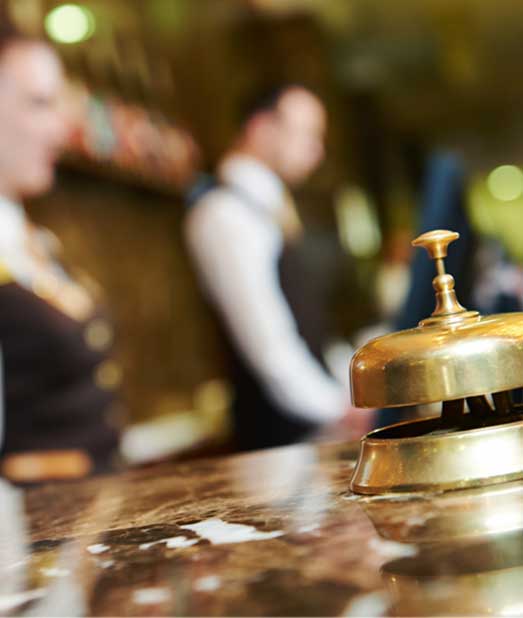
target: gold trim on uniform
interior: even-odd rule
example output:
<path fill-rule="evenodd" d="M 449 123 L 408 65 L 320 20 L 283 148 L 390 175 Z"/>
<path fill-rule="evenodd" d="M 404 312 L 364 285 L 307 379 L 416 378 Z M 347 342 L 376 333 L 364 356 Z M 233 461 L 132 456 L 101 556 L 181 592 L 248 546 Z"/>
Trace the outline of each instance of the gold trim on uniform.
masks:
<path fill-rule="evenodd" d="M 114 390 L 121 384 L 122 380 L 123 372 L 120 364 L 113 360 L 110 359 L 103 362 L 95 369 L 94 376 L 95 384 L 100 388 L 106 390 Z"/>
<path fill-rule="evenodd" d="M 32 284 L 32 291 L 38 296 L 53 306 L 73 319 L 78 321 L 82 321 L 88 318 L 94 310 L 94 305 L 90 297 L 84 289 L 78 285 L 72 282 L 67 282 L 51 273 L 39 273 L 35 278 Z"/>
<path fill-rule="evenodd" d="M 4 285 L 14 281 L 14 277 L 8 269 L 4 264 L 0 262 L 0 285 Z"/>
<path fill-rule="evenodd" d="M 32 451 L 7 454 L 0 462 L 1 473 L 11 481 L 24 483 L 51 480 L 62 480 L 84 478 L 90 473 L 93 467 L 93 462 L 88 453 L 82 450 L 72 449 L 60 450 L 56 449 L 44 451 Z"/>
<path fill-rule="evenodd" d="M 27 235 L 26 236 L 25 247 L 28 254 L 32 259 L 34 264 L 30 272 L 32 279 L 31 289 L 38 296 L 71 318 L 78 321 L 84 321 L 94 313 L 94 303 L 89 293 L 82 285 L 77 283 L 71 277 L 58 275 L 53 267 L 59 263 L 52 248 L 43 243 L 41 239 L 42 230 L 35 227 L 31 222 L 27 221 L 26 226 Z M 56 243 L 57 239 L 52 235 L 55 240 L 52 244 Z"/>
<path fill-rule="evenodd" d="M 102 318 L 96 318 L 88 323 L 84 332 L 84 338 L 87 345 L 91 350 L 102 351 L 107 350 L 113 342 L 114 335 L 112 326 L 108 321 Z"/>

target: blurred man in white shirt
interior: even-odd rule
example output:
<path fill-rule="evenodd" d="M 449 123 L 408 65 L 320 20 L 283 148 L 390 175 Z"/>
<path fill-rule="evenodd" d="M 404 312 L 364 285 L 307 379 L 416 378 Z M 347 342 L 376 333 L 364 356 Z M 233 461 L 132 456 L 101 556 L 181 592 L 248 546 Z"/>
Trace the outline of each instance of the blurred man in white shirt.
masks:
<path fill-rule="evenodd" d="M 206 192 L 190 209 L 185 228 L 187 242 L 208 298 L 221 319 L 231 352 L 233 385 L 235 389 L 234 416 L 237 442 L 240 449 L 261 448 L 286 444 L 309 438 L 323 428 L 344 422 L 353 429 L 352 436 L 360 435 L 368 425 L 368 414 L 350 406 L 349 388 L 336 380 L 312 354 L 303 337 L 280 282 L 279 267 L 285 244 L 299 229 L 299 221 L 293 214 L 286 185 L 294 186 L 303 182 L 314 172 L 323 159 L 327 116 L 322 102 L 309 90 L 301 86 L 290 85 L 279 89 L 261 99 L 248 111 L 236 141 L 219 164 L 216 187 Z"/>

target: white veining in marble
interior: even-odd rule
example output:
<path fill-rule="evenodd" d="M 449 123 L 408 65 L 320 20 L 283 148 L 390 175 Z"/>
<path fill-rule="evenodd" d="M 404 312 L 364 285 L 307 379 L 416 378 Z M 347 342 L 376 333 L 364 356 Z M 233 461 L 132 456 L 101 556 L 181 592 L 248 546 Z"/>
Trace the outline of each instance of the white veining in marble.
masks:
<path fill-rule="evenodd" d="M 145 588 L 137 590 L 133 592 L 133 602 L 140 605 L 145 605 L 162 603 L 168 601 L 171 597 L 170 591 L 166 588 L 156 587 L 158 588 Z"/>
<path fill-rule="evenodd" d="M 156 541 L 145 543 L 140 544 L 139 547 L 140 550 L 147 550 L 152 547 L 159 544 L 165 544 L 167 548 L 171 549 L 189 547 L 199 542 L 197 539 L 189 539 L 184 536 L 174 537 L 161 539 Z"/>
<path fill-rule="evenodd" d="M 110 547 L 106 545 L 102 544 L 94 544 L 87 547 L 87 551 L 92 554 L 99 554 L 104 552 L 111 548 Z"/>
<path fill-rule="evenodd" d="M 253 526 L 241 524 L 229 523 L 217 518 L 212 518 L 193 524 L 179 526 L 182 528 L 190 530 L 214 544 L 236 543 L 263 540 L 271 539 L 279 537 L 283 535 L 284 531 L 279 530 L 268 532 L 259 531 Z"/>

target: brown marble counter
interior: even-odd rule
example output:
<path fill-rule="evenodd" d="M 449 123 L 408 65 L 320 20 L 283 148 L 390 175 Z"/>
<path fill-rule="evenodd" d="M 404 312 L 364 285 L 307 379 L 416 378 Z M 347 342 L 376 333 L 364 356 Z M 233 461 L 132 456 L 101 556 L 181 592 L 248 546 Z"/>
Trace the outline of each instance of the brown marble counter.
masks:
<path fill-rule="evenodd" d="M 80 483 L 49 485 L 22 493 L 0 484 L 0 614 L 36 616 L 137 616 L 144 615 L 243 616 L 517 615 L 523 613 L 523 532 L 523 488 L 518 482 L 485 490 L 454 492 L 429 497 L 359 498 L 348 493 L 348 484 L 355 461 L 356 445 L 297 446 L 228 458 L 158 466 Z"/>

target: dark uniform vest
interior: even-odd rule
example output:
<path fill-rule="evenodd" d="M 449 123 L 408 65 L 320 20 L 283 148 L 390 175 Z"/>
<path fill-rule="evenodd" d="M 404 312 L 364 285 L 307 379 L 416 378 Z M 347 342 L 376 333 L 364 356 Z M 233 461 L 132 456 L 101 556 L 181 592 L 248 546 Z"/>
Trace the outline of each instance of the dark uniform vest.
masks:
<path fill-rule="evenodd" d="M 95 463 L 95 471 L 102 471 L 110 467 L 117 443 L 117 432 L 109 423 L 108 417 L 115 394 L 103 387 L 103 370 L 107 361 L 106 351 L 89 341 L 87 334 L 90 325 L 101 318 L 98 314 L 85 321 L 74 320 L 35 294 L 14 282 L 0 284 L 0 342 L 4 371 L 5 431 L 2 455 L 18 452 L 63 449 L 81 449 L 87 451 Z"/>

